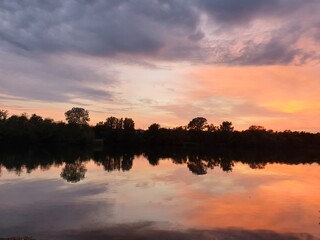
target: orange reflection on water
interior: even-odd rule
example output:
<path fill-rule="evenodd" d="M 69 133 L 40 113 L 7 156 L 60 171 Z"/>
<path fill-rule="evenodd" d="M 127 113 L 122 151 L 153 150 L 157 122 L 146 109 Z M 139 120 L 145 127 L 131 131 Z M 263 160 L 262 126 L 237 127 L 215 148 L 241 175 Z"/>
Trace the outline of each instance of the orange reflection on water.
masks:
<path fill-rule="evenodd" d="M 316 164 L 310 165 L 282 165 L 278 164 L 268 165 L 263 169 L 252 169 L 247 165 L 235 163 L 232 172 L 223 172 L 218 166 L 211 170 L 205 175 L 194 175 L 188 168 L 186 164 L 174 164 L 172 159 L 160 159 L 157 166 L 151 166 L 146 156 L 135 156 L 130 171 L 117 168 L 111 171 L 106 170 L 101 162 L 87 161 L 82 163 L 86 170 L 84 179 L 74 182 L 61 179 L 61 174 L 66 164 L 53 167 L 44 172 L 38 168 L 29 175 L 25 174 L 18 176 L 8 173 L 2 169 L 2 192 L 2 201 L 13 209 L 18 209 L 16 213 L 23 217 L 32 215 L 31 224 L 37 226 L 38 222 L 32 222 L 40 217 L 33 217 L 45 210 L 55 208 L 59 210 L 60 205 L 64 205 L 70 201 L 75 206 L 81 203 L 81 209 L 90 212 L 80 221 L 77 214 L 71 215 L 69 221 L 73 226 L 88 226 L 93 222 L 105 227 L 109 224 L 122 224 L 142 222 L 150 222 L 194 229 L 237 228 L 248 230 L 255 230 L 260 229 L 281 232 L 307 233 L 320 237 L 319 221 L 320 213 L 320 189 L 318 188 L 320 179 L 320 166 Z M 27 204 L 25 199 L 17 196 L 27 194 L 20 189 L 28 189 L 30 195 Z M 52 225 L 52 221 L 57 221 L 53 218 L 48 217 L 48 225 Z M 61 195 L 55 199 L 56 192 Z M 5 208 L 4 212 L 12 214 Z M 11 182 L 16 184 L 5 185 Z"/>
<path fill-rule="evenodd" d="M 204 228 L 219 227 L 236 227 L 248 229 L 270 229 L 281 232 L 309 232 L 319 236 L 320 230 L 319 223 L 320 211 L 320 191 L 318 187 L 320 180 L 319 166 L 302 166 L 268 165 L 265 170 L 256 170 L 250 174 L 244 166 L 235 169 L 232 177 L 234 182 L 241 185 L 239 191 L 214 194 L 211 189 L 206 190 L 202 189 L 190 188 L 186 185 L 184 191 L 184 197 L 190 199 L 190 203 L 185 210 L 185 218 L 188 225 L 197 226 Z M 210 177 L 215 179 L 216 170 Z M 212 188 L 217 187 L 213 185 Z"/>

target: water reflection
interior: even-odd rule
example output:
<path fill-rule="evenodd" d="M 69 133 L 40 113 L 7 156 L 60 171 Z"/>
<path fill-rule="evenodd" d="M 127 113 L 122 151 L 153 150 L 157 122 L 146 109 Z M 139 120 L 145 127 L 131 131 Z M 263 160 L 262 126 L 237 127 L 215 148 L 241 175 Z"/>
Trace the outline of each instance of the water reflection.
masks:
<path fill-rule="evenodd" d="M 38 240 L 45 239 L 211 239 L 315 239 L 320 236 L 319 220 L 320 198 L 319 180 L 320 178 L 318 154 L 314 152 L 291 153 L 285 152 L 263 153 L 265 152 L 221 151 L 182 150 L 170 151 L 156 149 L 145 151 L 112 149 L 103 152 L 85 151 L 78 149 L 67 149 L 58 151 L 48 150 L 43 151 L 28 150 L 17 152 L 1 151 L 0 156 L 1 173 L 0 182 L 0 237 L 19 236 L 31 236 Z"/>
<path fill-rule="evenodd" d="M 25 170 L 28 174 L 37 169 L 48 170 L 53 166 L 63 166 L 60 176 L 69 182 L 74 183 L 84 179 L 87 171 L 86 164 L 91 158 L 98 166 L 102 166 L 104 170 L 108 172 L 117 171 L 128 171 L 132 169 L 134 163 L 134 158 L 141 156 L 145 157 L 151 166 L 157 166 L 163 159 L 169 159 L 175 164 L 181 164 L 186 166 L 193 174 L 200 175 L 204 175 L 214 168 L 219 168 L 226 172 L 231 172 L 236 162 L 246 164 L 253 169 L 264 169 L 267 164 L 279 163 L 286 164 L 305 164 L 320 163 L 320 153 L 316 151 L 290 152 L 279 152 L 239 151 L 217 151 L 197 150 L 175 149 L 176 150 L 155 149 L 143 151 L 135 151 L 128 149 L 123 150 L 115 149 L 110 149 L 105 151 L 97 152 L 79 149 L 57 149 L 49 151 L 29 150 L 18 151 L 2 151 L 0 154 L 0 177 L 2 167 L 19 175 Z"/>
<path fill-rule="evenodd" d="M 132 168 L 133 164 L 134 154 L 127 153 L 117 154 L 100 153 L 101 154 L 95 154 L 93 160 L 94 158 L 95 163 L 100 166 L 103 166 L 105 171 L 111 172 L 112 171 L 120 171 L 120 170 L 124 171 L 128 171 Z"/>
<path fill-rule="evenodd" d="M 182 231 L 183 230 L 172 230 L 154 229 L 154 223 L 150 222 L 141 222 L 133 224 L 122 224 L 114 225 L 101 229 L 74 231 L 68 231 L 50 236 L 51 239 L 70 240 L 68 239 L 86 240 L 93 239 L 97 240 L 112 239 L 126 239 L 130 240 L 147 239 L 161 240 L 165 239 L 186 240 L 224 240 L 228 239 L 233 240 L 319 240 L 310 234 L 303 233 L 299 234 L 289 233 L 278 233 L 273 231 L 257 230 L 248 231 L 250 230 L 229 228 L 223 229 L 201 230 L 190 229 Z"/>
<path fill-rule="evenodd" d="M 85 174 L 87 170 L 84 164 L 78 161 L 74 162 L 76 163 L 66 163 L 60 175 L 61 177 L 69 182 L 74 183 L 78 182 L 83 179 L 85 178 Z"/>

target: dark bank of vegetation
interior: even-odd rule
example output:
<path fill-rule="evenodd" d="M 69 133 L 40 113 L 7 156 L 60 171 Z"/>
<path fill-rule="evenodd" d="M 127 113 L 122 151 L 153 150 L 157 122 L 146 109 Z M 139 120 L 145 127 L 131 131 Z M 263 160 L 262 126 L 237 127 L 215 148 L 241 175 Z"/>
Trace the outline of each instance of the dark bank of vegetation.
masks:
<path fill-rule="evenodd" d="M 66 111 L 66 118 L 68 122 L 67 124 L 63 122 L 56 122 L 52 119 L 46 118 L 45 119 L 33 113 L 30 117 L 26 114 L 8 116 L 8 112 L 4 110 L 0 110 L 0 141 L 1 145 L 16 145 L 20 146 L 22 145 L 26 146 L 43 145 L 51 146 L 56 145 L 73 145 L 82 146 L 87 145 L 93 142 L 94 138 L 93 130 L 86 122 L 89 118 L 85 116 L 85 110 L 79 109 L 74 109 L 71 113 Z"/>
<path fill-rule="evenodd" d="M 250 126 L 247 130 L 241 131 L 234 130 L 231 122 L 225 121 L 218 125 L 209 124 L 205 118 L 201 117 L 197 117 L 191 120 L 187 126 L 182 126 L 170 129 L 161 127 L 158 123 L 151 124 L 147 130 L 136 130 L 133 119 L 129 118 L 124 118 L 108 117 L 104 122 L 100 122 L 94 126 L 87 124 L 90 120 L 88 111 L 82 108 L 73 108 L 65 113 L 67 123 L 63 122 L 57 122 L 52 119 L 44 118 L 35 114 L 28 116 L 25 114 L 9 116 L 7 111 L 0 109 L 0 145 L 17 145 L 33 146 L 37 145 L 46 146 L 62 146 L 69 145 L 82 147 L 99 143 L 108 146 L 120 146 L 145 147 L 161 146 L 165 147 L 172 146 L 184 148 L 199 147 L 206 149 L 213 148 L 223 148 L 230 149 L 245 148 L 250 149 L 254 148 L 265 149 L 300 149 L 309 148 L 318 149 L 320 145 L 320 133 L 315 133 L 288 131 L 277 132 L 272 130 L 268 130 L 261 126 Z"/>

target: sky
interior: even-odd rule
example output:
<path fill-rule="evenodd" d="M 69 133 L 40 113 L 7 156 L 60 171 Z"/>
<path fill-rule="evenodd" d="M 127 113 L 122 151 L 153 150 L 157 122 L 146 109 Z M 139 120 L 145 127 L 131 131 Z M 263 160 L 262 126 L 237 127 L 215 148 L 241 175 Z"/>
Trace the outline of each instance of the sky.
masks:
<path fill-rule="evenodd" d="M 231 121 L 237 130 L 243 130 L 252 125 L 261 125 L 268 129 L 319 132 L 320 104 L 320 0 L 123 0 L 1 0 L 0 8 L 0 109 L 6 109 L 10 114 L 33 113 L 58 120 L 64 120 L 64 112 L 74 107 L 89 109 L 92 126 L 110 116 L 134 118 L 136 128 L 146 128 L 154 122 L 164 127 L 185 126 L 194 117 L 204 117 L 211 123 L 218 125 L 223 121 Z"/>

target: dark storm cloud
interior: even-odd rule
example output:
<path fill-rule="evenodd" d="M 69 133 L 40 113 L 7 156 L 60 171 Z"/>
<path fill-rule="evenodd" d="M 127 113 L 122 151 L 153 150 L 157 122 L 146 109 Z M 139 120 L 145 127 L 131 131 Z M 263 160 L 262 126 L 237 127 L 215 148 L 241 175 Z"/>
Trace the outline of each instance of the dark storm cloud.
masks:
<path fill-rule="evenodd" d="M 290 41 L 282 40 L 282 36 L 292 34 L 292 30 L 285 27 L 289 23 L 297 27 L 295 34 L 297 40 L 309 35 L 308 31 L 312 31 L 313 40 L 319 41 L 318 20 L 311 19 L 320 7 L 320 2 L 315 0 L 201 0 L 117 0 L 23 0 L 2 0 L 0 4 L 0 47 L 20 54 L 37 53 L 43 54 L 76 53 L 106 57 L 117 57 L 125 60 L 127 56 L 134 56 L 139 62 L 145 62 L 144 56 L 153 59 L 177 61 L 183 60 L 191 62 L 208 63 L 221 63 L 229 65 L 274 64 L 285 64 L 292 63 L 293 59 L 298 56 L 305 61 L 309 59 L 318 58 L 314 53 L 295 48 Z M 270 40 L 257 44 L 247 40 L 241 42 L 245 44 L 240 55 L 235 55 L 230 51 L 231 45 L 217 45 L 208 47 L 207 43 L 221 35 L 227 36 L 227 39 L 241 40 L 242 36 L 234 29 L 250 29 L 250 23 L 257 19 L 264 21 L 267 26 L 270 19 L 278 26 L 271 26 L 270 35 L 274 34 L 273 30 L 280 27 L 283 31 L 283 35 L 275 34 Z M 207 16 L 210 30 L 203 27 L 202 16 Z M 213 48 L 218 54 L 212 53 Z"/>
<path fill-rule="evenodd" d="M 212 18 L 221 23 L 233 23 L 238 24 L 243 21 L 248 21 L 258 14 L 262 12 L 272 12 L 278 8 L 278 0 L 267 0 L 269 1 L 261 0 L 240 0 L 236 1 L 230 0 L 203 0 L 198 2 L 199 6 L 211 16 Z"/>
<path fill-rule="evenodd" d="M 0 3 L 2 21 L 1 25 L 0 36 L 2 40 L 25 50 L 50 52 L 61 51 L 73 51 L 96 55 L 112 56 L 117 53 L 131 53 L 148 54 L 157 52 L 165 46 L 170 40 L 170 35 L 185 37 L 196 34 L 198 18 L 194 10 L 182 1 L 151 1 L 147 0 L 137 1 L 112 1 L 94 0 L 88 1 L 64 0 L 51 1 L 45 0 L 19 1 L 5 0 Z"/>
<path fill-rule="evenodd" d="M 242 24 L 248 23 L 253 20 L 257 18 L 272 17 L 284 17 L 289 15 L 300 9 L 301 7 L 312 4 L 316 4 L 316 0 L 267 0 L 236 0 L 238 1 L 230 0 L 203 0 L 199 1 L 195 1 L 201 9 L 207 13 L 213 19 L 218 23 L 224 26 L 238 26 Z"/>

